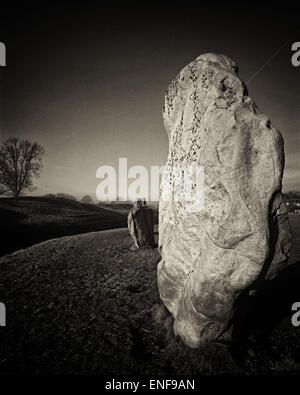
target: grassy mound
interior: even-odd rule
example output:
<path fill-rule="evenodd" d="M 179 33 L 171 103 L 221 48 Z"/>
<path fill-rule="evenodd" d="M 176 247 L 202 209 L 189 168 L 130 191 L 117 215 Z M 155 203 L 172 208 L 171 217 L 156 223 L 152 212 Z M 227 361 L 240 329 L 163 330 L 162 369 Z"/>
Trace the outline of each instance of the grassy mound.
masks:
<path fill-rule="evenodd" d="M 93 205 L 81 203 L 73 200 L 62 198 L 30 197 L 22 197 L 18 199 L 10 198 L 0 198 L 0 231 L 2 235 L 0 246 L 0 256 L 32 245 L 47 240 L 68 235 L 72 235 L 89 232 L 123 227 L 127 227 L 127 218 L 125 214 L 104 209 Z"/>

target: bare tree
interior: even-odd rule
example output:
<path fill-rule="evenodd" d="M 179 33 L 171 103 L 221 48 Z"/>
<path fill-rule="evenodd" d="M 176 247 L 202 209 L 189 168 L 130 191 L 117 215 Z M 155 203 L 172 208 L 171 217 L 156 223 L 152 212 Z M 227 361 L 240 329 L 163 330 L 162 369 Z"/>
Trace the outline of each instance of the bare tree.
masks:
<path fill-rule="evenodd" d="M 5 194 L 5 193 L 11 191 L 9 189 L 2 185 L 0 185 L 0 195 Z"/>
<path fill-rule="evenodd" d="M 82 200 L 82 203 L 87 204 L 94 204 L 94 202 L 92 198 L 90 197 L 92 196 L 86 195 L 82 198 L 81 202 Z"/>
<path fill-rule="evenodd" d="M 39 177 L 42 164 L 42 158 L 45 152 L 43 147 L 35 142 L 33 143 L 27 140 L 20 140 L 14 137 L 9 139 L 0 146 L 0 191 L 6 192 L 8 191 L 12 192 L 15 197 L 18 197 L 23 190 L 27 190 L 31 191 L 34 189 L 33 184 L 33 177 Z"/>

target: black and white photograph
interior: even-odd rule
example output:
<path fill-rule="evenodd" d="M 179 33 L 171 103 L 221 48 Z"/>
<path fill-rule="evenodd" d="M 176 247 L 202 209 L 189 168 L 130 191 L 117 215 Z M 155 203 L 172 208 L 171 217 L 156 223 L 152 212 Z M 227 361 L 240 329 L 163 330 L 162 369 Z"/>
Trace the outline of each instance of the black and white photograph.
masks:
<path fill-rule="evenodd" d="M 167 390 L 200 392 L 203 376 L 298 376 L 300 372 L 300 5 L 287 3 L 239 2 L 129 2 L 125 3 L 25 1 L 11 4 L 1 12 L 0 45 L 0 376 L 96 376 L 100 378 L 99 390 L 136 392 Z"/>

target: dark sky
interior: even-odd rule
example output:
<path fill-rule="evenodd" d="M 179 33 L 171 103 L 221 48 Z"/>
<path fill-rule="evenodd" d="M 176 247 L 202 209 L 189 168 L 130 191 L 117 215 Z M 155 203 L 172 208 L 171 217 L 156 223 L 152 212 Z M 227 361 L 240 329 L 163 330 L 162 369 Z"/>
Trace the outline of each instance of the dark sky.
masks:
<path fill-rule="evenodd" d="M 165 4 L 152 2 L 153 6 L 130 5 L 112 8 L 97 5 L 55 5 L 45 2 L 38 7 L 26 6 L 12 8 L 1 16 L 0 40 L 7 45 L 7 67 L 0 69 L 2 105 L 1 140 L 14 136 L 35 140 L 44 145 L 47 153 L 36 193 L 65 192 L 80 196 L 86 193 L 94 195 L 97 186 L 96 169 L 103 165 L 117 166 L 119 157 L 128 157 L 128 165 L 164 165 L 167 156 L 168 142 L 162 119 L 162 104 L 165 90 L 171 81 L 186 64 L 205 52 L 224 53 L 238 63 L 240 76 L 245 82 L 286 43 L 276 56 L 247 84 L 249 93 L 263 112 L 270 116 L 272 122 L 281 132 L 285 140 L 286 162 L 284 190 L 299 189 L 300 113 L 300 69 L 291 65 L 291 43 L 300 40 L 300 9 L 289 5 L 265 7 L 259 2 L 238 8 L 232 2 L 222 6 L 216 3 L 210 8 L 188 2 Z"/>

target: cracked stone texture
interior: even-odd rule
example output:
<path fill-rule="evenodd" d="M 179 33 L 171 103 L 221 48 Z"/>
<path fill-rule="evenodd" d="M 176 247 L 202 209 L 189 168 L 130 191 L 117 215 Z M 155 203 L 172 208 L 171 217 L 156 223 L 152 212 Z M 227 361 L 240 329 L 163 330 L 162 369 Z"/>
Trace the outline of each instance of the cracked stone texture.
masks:
<path fill-rule="evenodd" d="M 141 207 L 135 205 L 130 211 L 128 215 L 128 226 L 129 232 L 134 242 L 135 248 L 146 247 L 154 247 L 155 243 L 154 236 L 154 225 L 153 212 L 151 208 L 147 206 L 139 206 Z"/>
<path fill-rule="evenodd" d="M 204 208 L 197 212 L 188 212 L 184 202 L 160 200 L 159 235 L 159 251 L 162 257 L 158 267 L 158 286 L 161 299 L 174 318 L 174 331 L 188 346 L 196 348 L 206 341 L 231 340 L 232 329 L 231 320 L 233 316 L 235 299 L 240 292 L 247 289 L 255 289 L 262 280 L 271 278 L 286 266 L 291 242 L 291 235 L 285 202 L 281 191 L 284 162 L 284 143 L 281 134 L 272 124 L 268 116 L 261 112 L 249 96 L 245 85 L 238 76 L 238 68 L 232 60 L 225 56 L 210 53 L 202 55 L 185 67 L 170 85 L 166 93 L 163 113 L 165 126 L 169 139 L 169 152 L 166 167 L 195 165 L 204 166 Z M 171 174 L 163 180 L 162 188 L 174 190 L 174 180 Z"/>

